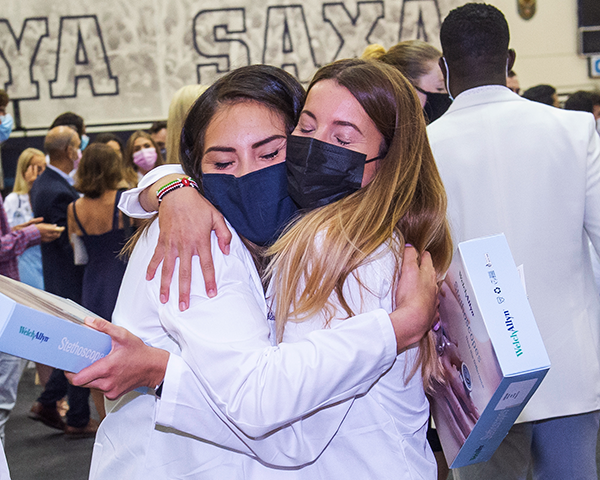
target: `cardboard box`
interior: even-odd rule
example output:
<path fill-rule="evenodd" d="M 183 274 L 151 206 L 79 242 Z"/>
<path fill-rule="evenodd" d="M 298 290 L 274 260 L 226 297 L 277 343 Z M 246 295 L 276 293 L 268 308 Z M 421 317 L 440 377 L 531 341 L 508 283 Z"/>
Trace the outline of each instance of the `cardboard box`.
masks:
<path fill-rule="evenodd" d="M 438 356 L 445 370 L 446 385 L 438 384 L 431 400 L 432 413 L 448 465 L 453 468 L 489 460 L 547 373 L 550 363 L 505 236 L 498 235 L 460 243 L 442 287 L 443 295 L 440 305 L 440 328 L 436 331 Z"/>
<path fill-rule="evenodd" d="M 83 319 L 87 316 L 97 316 L 74 302 L 51 294 L 0 275 L 0 351 L 67 371 L 78 372 L 109 353 L 111 349 L 111 338 L 107 335 L 83 325 Z"/>

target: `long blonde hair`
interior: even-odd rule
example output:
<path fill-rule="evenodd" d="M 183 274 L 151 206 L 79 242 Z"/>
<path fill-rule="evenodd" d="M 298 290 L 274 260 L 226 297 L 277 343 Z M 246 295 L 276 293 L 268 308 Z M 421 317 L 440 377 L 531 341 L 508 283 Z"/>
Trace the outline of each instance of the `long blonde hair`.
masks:
<path fill-rule="evenodd" d="M 180 163 L 179 157 L 181 132 L 188 113 L 191 107 L 198 98 L 208 87 L 203 85 L 194 84 L 185 86 L 179 89 L 172 98 L 169 108 L 167 124 L 167 142 L 166 140 L 167 154 L 166 163 Z"/>
<path fill-rule="evenodd" d="M 38 149 L 32 148 L 26 148 L 20 155 L 18 159 L 15 176 L 15 180 L 13 188 L 13 193 L 26 194 L 30 192 L 30 186 L 27 182 L 24 177 L 33 157 L 38 156 L 44 158 L 44 153 Z"/>
<path fill-rule="evenodd" d="M 130 188 L 137 187 L 138 181 L 138 173 L 139 168 L 135 164 L 133 160 L 134 152 L 134 144 L 137 139 L 142 137 L 150 141 L 157 154 L 157 159 L 154 167 L 164 164 L 161 152 L 157 145 L 150 135 L 150 134 L 141 130 L 139 130 L 132 133 L 125 146 L 124 154 L 122 160 L 123 178 Z"/>
<path fill-rule="evenodd" d="M 322 68 L 317 72 L 308 89 L 321 80 L 333 79 L 352 93 L 384 137 L 386 152 L 372 181 L 365 187 L 339 201 L 310 212 L 289 228 L 271 248 L 269 252 L 273 257 L 267 272 L 276 296 L 274 302 L 278 339 L 281 340 L 287 321 L 299 322 L 322 311 L 331 319 L 337 301 L 349 317 L 355 314 L 344 297 L 343 288 L 345 281 L 359 267 L 369 261 L 369 256 L 385 243 L 399 261 L 402 257 L 405 242 L 412 244 L 419 252 L 430 251 L 436 270 L 442 275 L 450 265 L 452 246 L 446 215 L 446 195 L 428 141 L 420 103 L 410 84 L 398 70 L 379 62 L 350 59 L 335 62 Z M 429 387 L 431 377 L 439 378 L 439 366 L 435 352 L 434 336 L 430 333 L 420 342 L 419 357 L 410 375 L 421 366 L 425 385 Z M 315 246 L 315 237 L 321 240 Z M 299 285 L 305 285 L 300 292 Z"/>

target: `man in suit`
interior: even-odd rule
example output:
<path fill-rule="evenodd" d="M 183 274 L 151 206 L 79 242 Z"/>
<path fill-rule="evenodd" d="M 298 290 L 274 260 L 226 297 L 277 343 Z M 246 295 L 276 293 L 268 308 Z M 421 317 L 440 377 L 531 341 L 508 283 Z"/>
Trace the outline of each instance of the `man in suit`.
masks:
<path fill-rule="evenodd" d="M 596 447 L 600 416 L 600 302 L 595 288 L 587 237 L 600 252 L 600 138 L 596 132 L 594 118 L 588 113 L 566 111 L 520 98 L 506 87 L 506 72 L 513 67 L 515 52 L 508 49 L 509 37 L 508 25 L 502 13 L 493 6 L 473 3 L 452 10 L 442 24 L 440 35 L 444 58 L 440 61 L 449 93 L 456 98 L 448 111 L 427 128 L 432 149 L 448 194 L 448 213 L 455 242 L 504 232 L 517 265 L 523 265 L 528 297 L 552 364 L 548 374 L 512 429 L 490 461 L 459 469 L 454 474 L 457 479 L 526 479 L 528 468 L 533 467 L 534 479 L 596 478 Z"/>
<path fill-rule="evenodd" d="M 51 129 L 46 136 L 44 145 L 50 159 L 49 165 L 36 181 L 30 192 L 32 207 L 35 217 L 44 217 L 45 221 L 66 227 L 67 223 L 67 206 L 80 196 L 72 185 L 73 181 L 69 174 L 73 169 L 75 161 L 79 156 L 80 139 L 76 131 L 66 126 L 59 126 Z M 46 385 L 45 390 L 32 407 L 30 417 L 51 427 L 64 430 L 66 434 L 77 436 L 86 436 L 95 434 L 97 421 L 90 419 L 89 396 L 89 389 L 73 386 L 68 383 L 63 371 L 55 369 Z M 66 229 L 56 241 L 42 245 L 42 261 L 45 290 L 81 303 L 83 267 L 74 265 L 73 252 Z M 66 426 L 56 409 L 56 402 L 64 397 L 68 394 L 69 404 Z"/>

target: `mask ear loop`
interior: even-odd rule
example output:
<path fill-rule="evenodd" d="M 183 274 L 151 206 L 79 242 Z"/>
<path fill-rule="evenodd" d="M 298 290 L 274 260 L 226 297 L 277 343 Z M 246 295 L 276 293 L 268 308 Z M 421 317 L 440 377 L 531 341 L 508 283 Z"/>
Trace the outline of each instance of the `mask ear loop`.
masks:
<path fill-rule="evenodd" d="M 449 97 L 453 102 L 454 98 L 451 93 L 449 85 L 449 70 L 445 57 L 442 57 L 446 70 L 446 87 L 448 94 Z"/>
<path fill-rule="evenodd" d="M 380 155 L 368 160 L 364 160 L 366 161 L 363 163 L 367 164 L 377 160 L 383 159 L 385 156 Z"/>

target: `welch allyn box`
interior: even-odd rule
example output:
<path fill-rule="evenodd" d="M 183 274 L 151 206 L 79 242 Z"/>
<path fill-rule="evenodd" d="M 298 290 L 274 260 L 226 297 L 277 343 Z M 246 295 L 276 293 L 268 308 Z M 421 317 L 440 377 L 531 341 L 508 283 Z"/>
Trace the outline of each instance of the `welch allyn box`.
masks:
<path fill-rule="evenodd" d="M 111 349 L 111 339 L 108 335 L 94 330 L 82 324 L 84 317 L 96 315 L 70 300 L 59 297 L 0 275 L 0 351 L 70 372 L 78 372 L 109 353 Z"/>
<path fill-rule="evenodd" d="M 442 287 L 443 295 L 440 302 L 440 327 L 436 331 L 436 349 L 444 370 L 445 384 L 437 383 L 431 399 L 432 413 L 448 465 L 454 468 L 489 460 L 545 376 L 551 365 L 506 239 L 503 234 L 460 243 Z"/>

